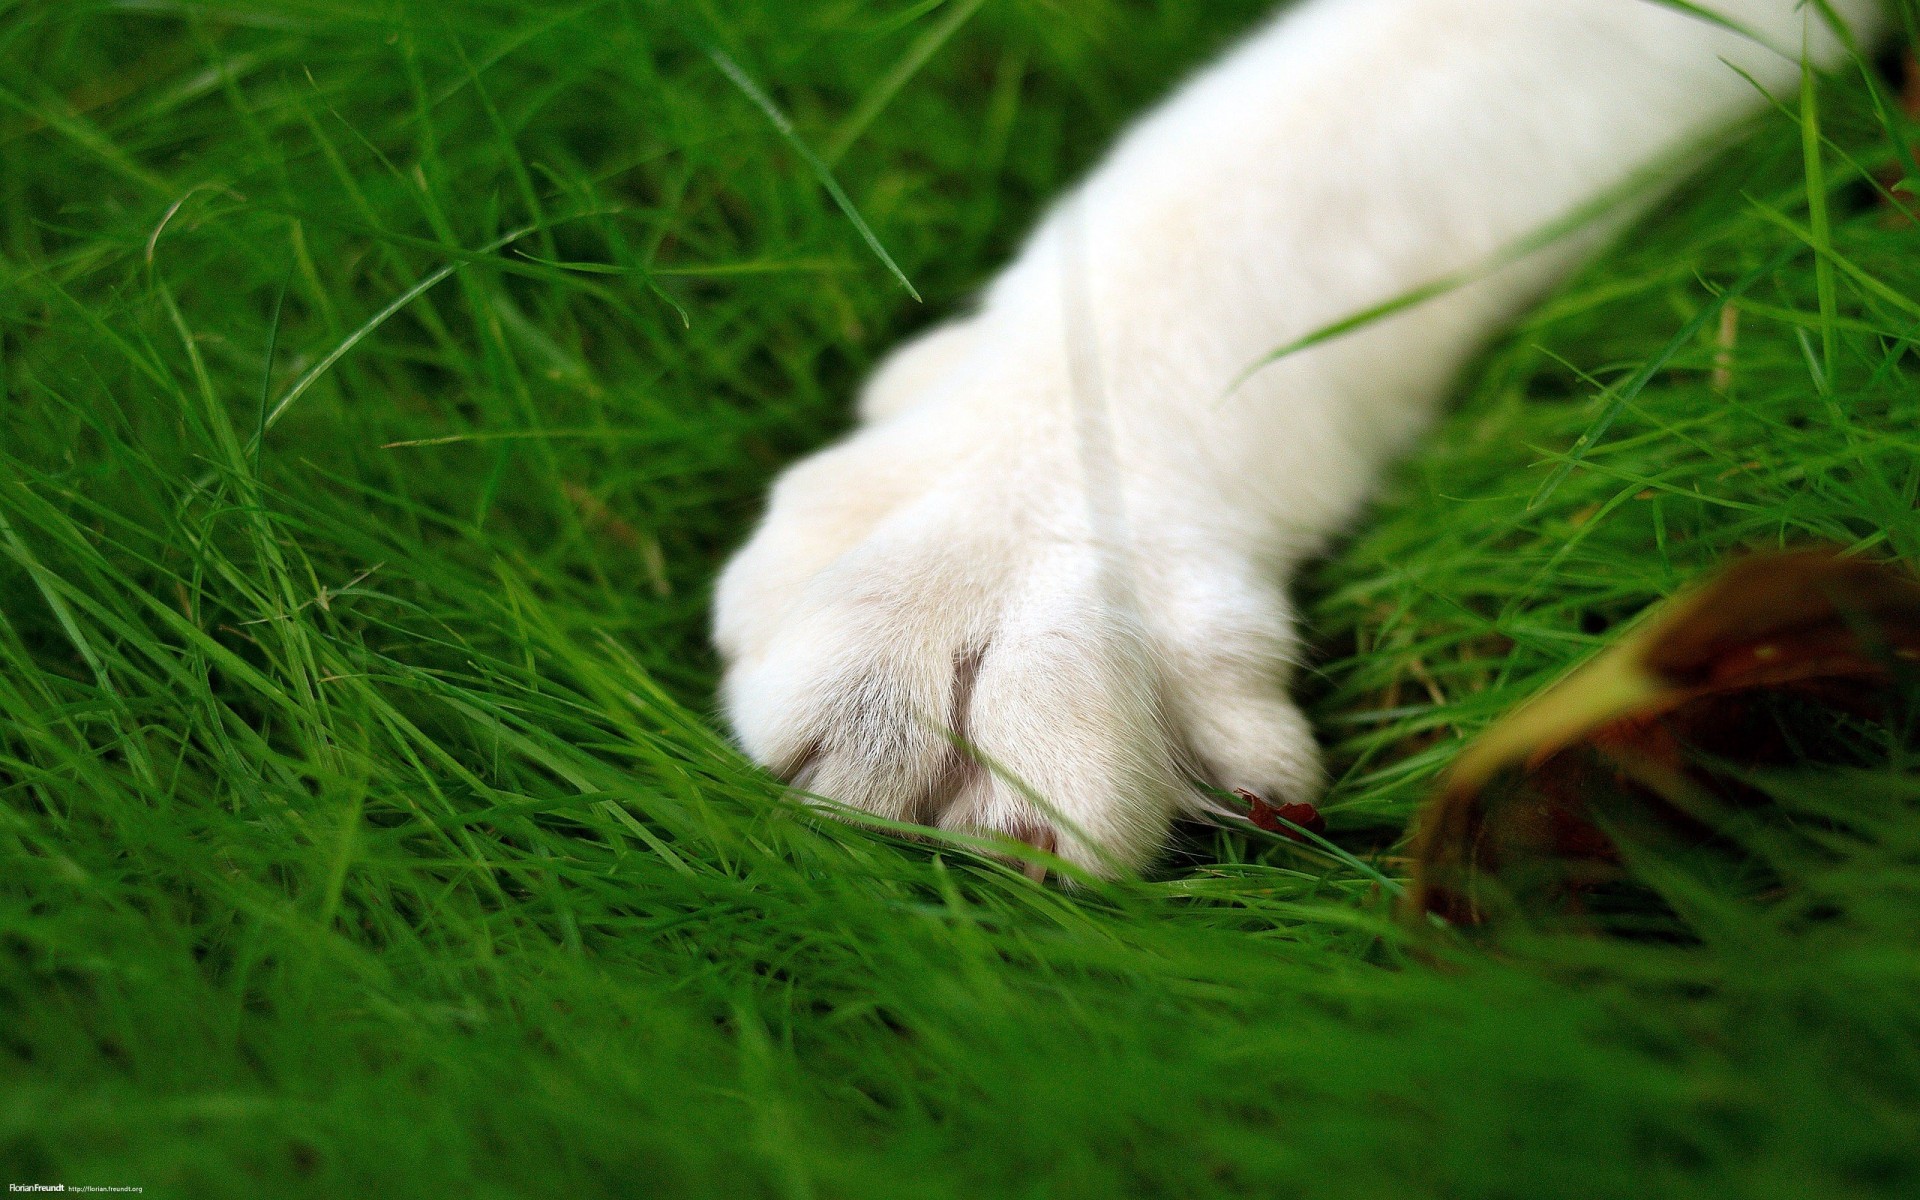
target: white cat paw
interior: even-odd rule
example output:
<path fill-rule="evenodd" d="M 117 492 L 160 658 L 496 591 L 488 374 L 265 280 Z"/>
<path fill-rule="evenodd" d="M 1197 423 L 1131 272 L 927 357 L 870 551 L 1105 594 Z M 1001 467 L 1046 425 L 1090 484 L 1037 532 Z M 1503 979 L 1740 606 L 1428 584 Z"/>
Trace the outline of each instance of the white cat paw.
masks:
<path fill-rule="evenodd" d="M 1123 547 L 1095 539 L 1067 449 L 1055 454 L 1040 436 L 1019 437 L 967 407 L 911 404 L 788 471 L 775 488 L 767 517 L 719 581 L 715 638 L 727 662 L 722 699 L 743 748 L 801 791 L 888 819 L 1022 840 L 1099 877 L 1139 869 L 1163 847 L 1173 818 L 1240 810 L 1205 790 L 1249 789 L 1278 803 L 1309 798 L 1322 781 L 1310 728 L 1284 692 L 1292 656 L 1289 612 L 1276 580 L 1211 537 L 1191 511 L 1178 522 L 1138 509 Z"/>

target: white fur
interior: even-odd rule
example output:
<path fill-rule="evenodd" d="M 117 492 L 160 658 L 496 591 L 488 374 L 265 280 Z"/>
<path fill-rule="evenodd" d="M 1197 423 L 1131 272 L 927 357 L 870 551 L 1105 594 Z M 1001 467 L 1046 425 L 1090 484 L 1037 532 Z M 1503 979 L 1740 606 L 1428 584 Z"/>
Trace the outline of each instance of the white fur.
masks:
<path fill-rule="evenodd" d="M 1802 41 L 1830 60 L 1835 39 L 1786 0 L 1720 0 L 1715 8 L 1780 51 L 1645 0 L 1310 0 L 1289 10 L 1131 129 L 1100 169 L 1058 206 L 989 289 L 979 310 L 899 349 L 868 384 L 857 434 L 795 466 L 777 483 L 766 518 L 720 579 L 715 617 L 727 712 L 747 752 L 808 791 L 884 817 L 1018 836 L 1101 875 L 1139 867 L 1160 849 L 1172 817 L 1210 808 L 1191 780 L 1297 800 L 1322 781 L 1310 729 L 1285 693 L 1295 649 L 1284 580 L 1357 510 L 1381 466 L 1424 427 L 1466 355 L 1601 236 L 1591 228 L 1418 307 L 1235 379 L 1273 348 L 1434 280 L 1480 265 L 1732 119 L 1759 99 L 1731 62 L 1775 90 L 1794 86 Z M 1877 9 L 1871 0 L 1838 0 L 1835 7 L 1864 34 Z"/>

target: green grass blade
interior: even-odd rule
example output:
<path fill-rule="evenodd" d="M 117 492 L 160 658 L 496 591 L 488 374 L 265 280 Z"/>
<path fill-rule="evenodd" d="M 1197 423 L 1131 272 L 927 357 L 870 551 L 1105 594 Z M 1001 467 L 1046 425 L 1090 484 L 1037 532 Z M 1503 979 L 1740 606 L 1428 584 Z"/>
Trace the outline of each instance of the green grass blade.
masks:
<path fill-rule="evenodd" d="M 737 63 L 716 47 L 709 47 L 707 53 L 725 75 L 767 118 L 781 138 L 805 162 L 868 247 L 909 295 L 918 302 L 923 298 L 883 245 L 836 180 L 827 164 L 800 139 L 791 122 L 772 100 Z"/>

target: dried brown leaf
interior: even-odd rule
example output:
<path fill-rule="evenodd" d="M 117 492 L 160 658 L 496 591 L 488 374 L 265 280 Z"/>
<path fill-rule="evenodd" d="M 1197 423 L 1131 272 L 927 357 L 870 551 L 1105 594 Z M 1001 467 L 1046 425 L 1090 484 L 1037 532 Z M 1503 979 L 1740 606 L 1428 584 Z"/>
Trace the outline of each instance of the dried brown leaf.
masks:
<path fill-rule="evenodd" d="M 1406 903 L 1411 914 L 1435 913 L 1457 923 L 1479 923 L 1504 899 L 1577 908 L 1584 891 L 1619 876 L 1620 853 L 1601 825 L 1629 825 L 1683 838 L 1709 836 L 1712 811 L 1762 801 L 1725 774 L 1700 768 L 1702 759 L 1753 766 L 1785 765 L 1794 754 L 1777 734 L 1769 701 L 1787 696 L 1833 710 L 1870 715 L 1884 704 L 1903 665 L 1920 660 L 1920 583 L 1901 568 L 1817 549 L 1749 556 L 1658 606 L 1616 644 L 1499 722 L 1460 755 L 1421 814 L 1414 839 L 1415 872 Z"/>

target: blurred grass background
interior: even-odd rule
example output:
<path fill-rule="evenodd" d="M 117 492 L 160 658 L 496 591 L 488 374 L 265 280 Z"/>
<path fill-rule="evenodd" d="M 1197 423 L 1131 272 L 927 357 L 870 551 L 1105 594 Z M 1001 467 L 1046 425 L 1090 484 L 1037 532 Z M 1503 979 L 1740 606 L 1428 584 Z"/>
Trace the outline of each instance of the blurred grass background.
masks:
<path fill-rule="evenodd" d="M 1093 161 L 1121 122 L 1258 17 L 1264 0 L 959 0 L 507 3 L 502 0 L 0 0 L 0 1172 L 8 1181 L 143 1186 L 151 1195 L 1913 1196 L 1920 1188 L 1920 793 L 1911 739 L 1886 735 L 1860 767 L 1768 780 L 1797 822 L 1756 849 L 1792 887 L 1737 904 L 1683 873 L 1655 874 L 1689 933 L 1665 942 L 1592 941 L 1544 927 L 1416 952 L 1390 918 L 1399 831 L 1460 740 L 1607 640 L 1609 628 L 1732 548 L 1820 540 L 1909 561 L 1920 551 L 1920 240 L 1913 122 L 1858 64 L 1770 111 L 1731 150 L 1483 356 L 1452 415 L 1354 538 L 1303 585 L 1319 660 L 1308 689 L 1339 780 L 1326 804 L 1340 856 L 1240 833 L 1194 830 L 1155 876 L 1066 896 L 983 860 L 810 819 L 716 734 L 703 615 L 711 577 L 779 466 L 843 428 L 851 388 L 889 343 L 965 301 L 1053 192 Z M 915 304 L 725 61 L 783 112 L 926 302 Z"/>

